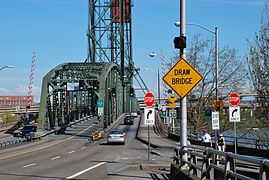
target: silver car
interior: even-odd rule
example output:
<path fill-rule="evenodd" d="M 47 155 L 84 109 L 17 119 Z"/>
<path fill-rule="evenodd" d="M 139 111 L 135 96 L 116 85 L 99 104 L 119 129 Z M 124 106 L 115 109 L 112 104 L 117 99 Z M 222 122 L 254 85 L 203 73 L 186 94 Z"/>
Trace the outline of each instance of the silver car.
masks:
<path fill-rule="evenodd" d="M 113 130 L 111 131 L 110 131 L 107 137 L 107 144 L 118 143 L 125 144 L 125 139 L 126 133 L 122 130 Z"/>

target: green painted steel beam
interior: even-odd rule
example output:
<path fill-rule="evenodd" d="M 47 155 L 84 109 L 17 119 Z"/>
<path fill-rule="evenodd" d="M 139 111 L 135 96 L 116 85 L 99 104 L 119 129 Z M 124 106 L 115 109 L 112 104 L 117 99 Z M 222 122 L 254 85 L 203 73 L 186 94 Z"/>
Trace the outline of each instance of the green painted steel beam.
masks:
<path fill-rule="evenodd" d="M 42 83 L 42 87 L 38 122 L 41 129 L 46 130 L 54 129 L 78 118 L 83 117 L 90 113 L 94 113 L 96 116 L 96 103 L 98 99 L 104 100 L 105 107 L 104 108 L 104 114 L 99 117 L 105 128 L 111 124 L 122 113 L 121 108 L 123 104 L 122 93 L 122 87 L 120 81 L 120 74 L 118 65 L 114 63 L 66 63 L 58 66 L 51 70 L 48 74 L 44 76 Z M 67 90 L 67 83 L 74 84 L 79 82 L 81 79 L 86 85 L 84 91 L 74 90 Z M 99 88 L 98 92 L 94 92 L 93 96 L 89 97 L 88 88 L 93 80 L 99 80 Z M 113 87 L 117 87 L 117 97 L 112 101 L 110 91 Z"/>

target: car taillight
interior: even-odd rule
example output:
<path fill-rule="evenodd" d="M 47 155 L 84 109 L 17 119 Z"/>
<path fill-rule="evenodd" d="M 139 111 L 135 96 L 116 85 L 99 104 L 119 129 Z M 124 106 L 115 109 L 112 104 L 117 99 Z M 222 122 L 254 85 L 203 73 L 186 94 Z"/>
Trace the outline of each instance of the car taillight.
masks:
<path fill-rule="evenodd" d="M 120 138 L 124 138 L 124 136 L 120 136 Z"/>

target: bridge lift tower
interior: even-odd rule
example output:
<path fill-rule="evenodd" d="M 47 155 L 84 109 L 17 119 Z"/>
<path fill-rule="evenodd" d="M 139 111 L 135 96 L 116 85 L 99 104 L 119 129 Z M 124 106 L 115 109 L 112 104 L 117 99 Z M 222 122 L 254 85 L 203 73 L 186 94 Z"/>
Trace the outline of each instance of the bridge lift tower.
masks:
<path fill-rule="evenodd" d="M 95 62 L 113 62 L 119 65 L 120 69 L 121 80 L 122 90 L 123 91 L 122 96 L 123 102 L 129 102 L 128 97 L 126 92 L 132 88 L 132 80 L 134 69 L 132 57 L 132 0 L 89 0 L 88 28 L 88 55 L 86 61 L 94 63 Z M 122 111 L 126 113 L 126 110 L 131 108 L 128 107 L 129 103 L 122 103 Z"/>
<path fill-rule="evenodd" d="M 67 124 L 75 118 L 79 118 L 89 114 L 89 107 L 95 116 L 96 114 L 97 100 L 104 102 L 104 111 L 100 119 L 101 122 L 105 128 L 111 124 L 120 114 L 131 111 L 136 104 L 136 98 L 128 93 L 133 87 L 133 77 L 137 73 L 134 67 L 132 57 L 132 0 L 89 0 L 88 29 L 87 35 L 88 39 L 88 52 L 87 57 L 84 63 L 65 63 L 58 66 L 53 69 L 43 78 L 40 104 L 39 123 L 41 128 L 50 130 Z M 70 84 L 80 84 L 82 88 L 71 90 L 68 88 Z M 97 90 L 93 90 L 93 82 L 97 82 L 101 86 Z"/>

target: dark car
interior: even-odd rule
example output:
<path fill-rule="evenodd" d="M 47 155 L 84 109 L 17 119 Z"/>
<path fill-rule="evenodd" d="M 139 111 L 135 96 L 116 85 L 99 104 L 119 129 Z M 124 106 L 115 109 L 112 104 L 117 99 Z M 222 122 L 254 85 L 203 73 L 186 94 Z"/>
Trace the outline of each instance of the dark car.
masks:
<path fill-rule="evenodd" d="M 129 115 L 128 115 L 124 117 L 124 124 L 133 125 L 134 123 L 134 122 L 133 118 Z"/>
<path fill-rule="evenodd" d="M 35 125 L 28 125 L 24 126 L 24 127 L 13 132 L 14 137 L 20 137 L 24 138 L 25 137 L 29 134 L 32 133 L 37 132 L 37 126 Z"/>

